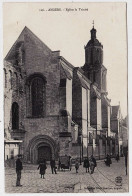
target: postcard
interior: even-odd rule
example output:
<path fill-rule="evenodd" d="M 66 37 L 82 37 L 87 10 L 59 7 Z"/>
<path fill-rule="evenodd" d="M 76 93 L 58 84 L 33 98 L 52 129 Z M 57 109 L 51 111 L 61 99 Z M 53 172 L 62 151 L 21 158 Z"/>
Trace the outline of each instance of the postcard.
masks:
<path fill-rule="evenodd" d="M 128 41 L 127 36 L 127 2 L 83 2 L 60 2 L 56 3 L 50 2 L 44 2 L 40 3 L 34 2 L 4 2 L 3 7 L 3 76 L 4 128 L 4 157 L 5 193 L 129 193 L 129 183 L 128 122 L 128 96 L 128 82 L 127 45 Z"/>

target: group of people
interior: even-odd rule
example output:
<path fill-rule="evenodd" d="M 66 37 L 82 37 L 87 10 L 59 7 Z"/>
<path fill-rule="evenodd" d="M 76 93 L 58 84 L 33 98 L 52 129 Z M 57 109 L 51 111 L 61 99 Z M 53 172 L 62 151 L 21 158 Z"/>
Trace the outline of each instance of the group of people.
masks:
<path fill-rule="evenodd" d="M 96 161 L 96 159 L 91 155 L 92 156 L 88 159 L 87 157 L 84 161 L 84 168 L 86 168 L 86 173 L 89 172 L 89 167 L 92 175 L 93 171 L 94 173 L 94 168 L 97 166 Z M 22 158 L 21 155 L 18 155 L 18 157 L 16 161 L 16 171 L 17 175 L 16 186 L 23 186 L 20 183 L 21 176 L 21 172 L 23 168 L 21 158 Z M 41 178 L 45 179 L 44 178 L 44 176 L 47 168 L 46 164 L 46 160 L 44 159 L 42 160 L 41 160 L 37 169 L 39 169 L 39 174 L 40 172 Z M 52 174 L 57 174 L 57 168 L 56 163 L 54 159 L 51 159 L 50 163 L 51 169 Z M 78 159 L 76 159 L 75 164 L 76 173 L 78 173 L 79 166 L 79 162 Z M 70 165 L 70 171 L 71 169 L 71 163 Z"/>
<path fill-rule="evenodd" d="M 38 168 L 39 170 L 40 168 L 40 172 L 41 178 L 45 179 L 44 178 L 45 172 L 47 168 L 46 164 L 46 160 L 45 159 L 41 161 L 40 162 Z M 56 164 L 54 159 L 51 159 L 50 163 L 52 174 L 55 174 L 53 173 L 57 174 L 57 170 L 56 172 L 57 169 Z"/>
<path fill-rule="evenodd" d="M 90 158 L 85 158 L 84 161 L 83 166 L 86 170 L 86 173 L 88 173 L 88 172 L 92 174 L 94 173 L 95 166 L 96 168 L 97 166 L 96 160 L 93 155 L 91 155 Z M 21 155 L 18 155 L 18 157 L 16 161 L 16 173 L 17 175 L 16 186 L 23 186 L 20 183 L 21 176 L 21 172 L 23 168 L 21 158 L 22 158 Z M 45 179 L 44 178 L 44 176 L 47 168 L 46 164 L 46 160 L 44 159 L 40 161 L 38 168 L 40 171 L 41 178 Z M 57 174 L 57 168 L 56 163 L 54 159 L 51 159 L 50 163 L 51 169 L 52 174 Z M 106 165 L 110 167 L 111 163 L 112 165 L 111 156 L 107 154 L 105 161 L 104 161 Z M 75 161 L 75 165 L 76 173 L 78 173 L 80 163 L 79 165 L 79 162 L 77 158 Z M 127 155 L 125 158 L 126 174 L 127 176 Z M 119 161 L 119 157 L 118 153 L 116 157 L 115 157 L 117 162 Z M 60 164 L 61 164 L 59 160 L 58 170 L 59 170 Z M 71 169 L 71 163 L 70 165 L 70 171 Z M 71 161 L 71 156 L 70 158 L 70 163 Z"/>
<path fill-rule="evenodd" d="M 111 157 L 108 153 L 105 160 L 106 167 L 107 166 L 111 167 L 109 166 L 112 164 Z"/>
<path fill-rule="evenodd" d="M 112 163 L 111 157 L 108 153 L 105 160 L 106 167 L 107 166 L 109 166 L 109 168 Z M 119 154 L 118 154 L 115 156 L 115 160 L 118 162 L 120 159 Z"/>
<path fill-rule="evenodd" d="M 21 176 L 21 172 L 23 168 L 21 158 L 23 157 L 20 155 L 18 155 L 18 157 L 16 161 L 16 173 L 17 175 L 16 186 L 22 186 L 20 183 Z M 42 178 L 44 179 L 44 176 L 47 168 L 46 164 L 46 160 L 44 159 L 42 160 L 41 160 L 37 169 L 39 169 L 41 177 Z M 52 174 L 55 174 L 53 173 L 57 174 L 56 168 L 57 170 L 56 164 L 54 159 L 51 159 L 50 163 Z"/>
<path fill-rule="evenodd" d="M 94 173 L 94 170 L 97 165 L 96 160 L 92 154 L 89 159 L 87 158 L 84 159 L 84 162 L 83 167 L 86 168 L 86 173 L 89 172 L 92 174 Z M 77 161 L 76 159 L 75 164 L 76 173 L 78 173 L 79 165 L 78 159 Z"/>

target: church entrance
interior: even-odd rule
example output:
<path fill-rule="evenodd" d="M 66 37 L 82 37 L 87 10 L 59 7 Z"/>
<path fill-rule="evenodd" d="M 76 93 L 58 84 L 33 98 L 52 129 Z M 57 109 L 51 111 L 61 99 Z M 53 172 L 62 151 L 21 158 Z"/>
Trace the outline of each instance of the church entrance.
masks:
<path fill-rule="evenodd" d="M 50 160 L 52 157 L 51 149 L 50 146 L 40 146 L 38 149 L 38 163 L 43 160 L 45 159 L 46 161 L 50 161 Z"/>
<path fill-rule="evenodd" d="M 55 160 L 58 156 L 58 153 L 56 148 L 56 144 L 54 140 L 50 137 L 47 135 L 40 135 L 33 137 L 32 140 L 30 140 L 27 151 L 28 151 L 28 159 L 31 163 L 36 164 L 37 164 L 44 159 L 46 159 L 46 161 L 50 161 L 51 158 L 55 158 Z"/>

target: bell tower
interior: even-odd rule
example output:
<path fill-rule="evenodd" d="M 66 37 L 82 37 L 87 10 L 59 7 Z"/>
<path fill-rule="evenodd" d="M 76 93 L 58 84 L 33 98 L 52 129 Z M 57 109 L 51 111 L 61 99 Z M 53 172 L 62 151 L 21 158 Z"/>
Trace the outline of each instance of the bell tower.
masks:
<path fill-rule="evenodd" d="M 106 74 L 107 70 L 106 69 L 103 65 L 103 46 L 98 40 L 96 37 L 96 32 L 97 32 L 95 28 L 94 27 L 94 21 L 93 23 L 93 27 L 90 32 L 91 34 L 91 39 L 90 39 L 85 47 L 85 64 L 83 68 L 83 69 L 85 72 L 85 74 L 89 80 L 91 80 L 92 83 L 95 83 L 100 90 L 106 91 Z"/>

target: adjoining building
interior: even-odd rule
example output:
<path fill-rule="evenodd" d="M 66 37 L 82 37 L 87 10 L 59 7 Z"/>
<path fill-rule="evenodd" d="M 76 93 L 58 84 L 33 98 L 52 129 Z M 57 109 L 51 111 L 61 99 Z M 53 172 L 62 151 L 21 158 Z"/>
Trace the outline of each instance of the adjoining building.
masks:
<path fill-rule="evenodd" d="M 26 27 L 25 27 L 16 41 L 11 48 L 4 60 L 4 85 L 5 89 L 4 94 L 5 101 L 4 106 L 5 110 L 4 114 L 5 118 L 5 160 L 15 157 L 18 153 L 22 154 L 25 162 L 36 164 L 44 157 L 48 161 L 52 158 L 58 160 L 59 156 L 63 156 L 66 155 L 74 158 L 77 157 L 82 161 L 84 157 L 89 156 L 92 154 L 98 159 L 104 158 L 108 154 L 114 155 L 119 153 L 119 126 L 114 127 L 113 108 L 117 106 L 111 106 L 110 101 L 107 96 L 107 77 L 106 79 L 107 70 L 103 64 L 103 47 L 96 37 L 96 29 L 92 28 L 91 33 L 91 38 L 85 48 L 85 64 L 81 67 L 75 67 L 60 55 L 60 51 L 53 51 L 46 46 L 43 42 Z"/>

